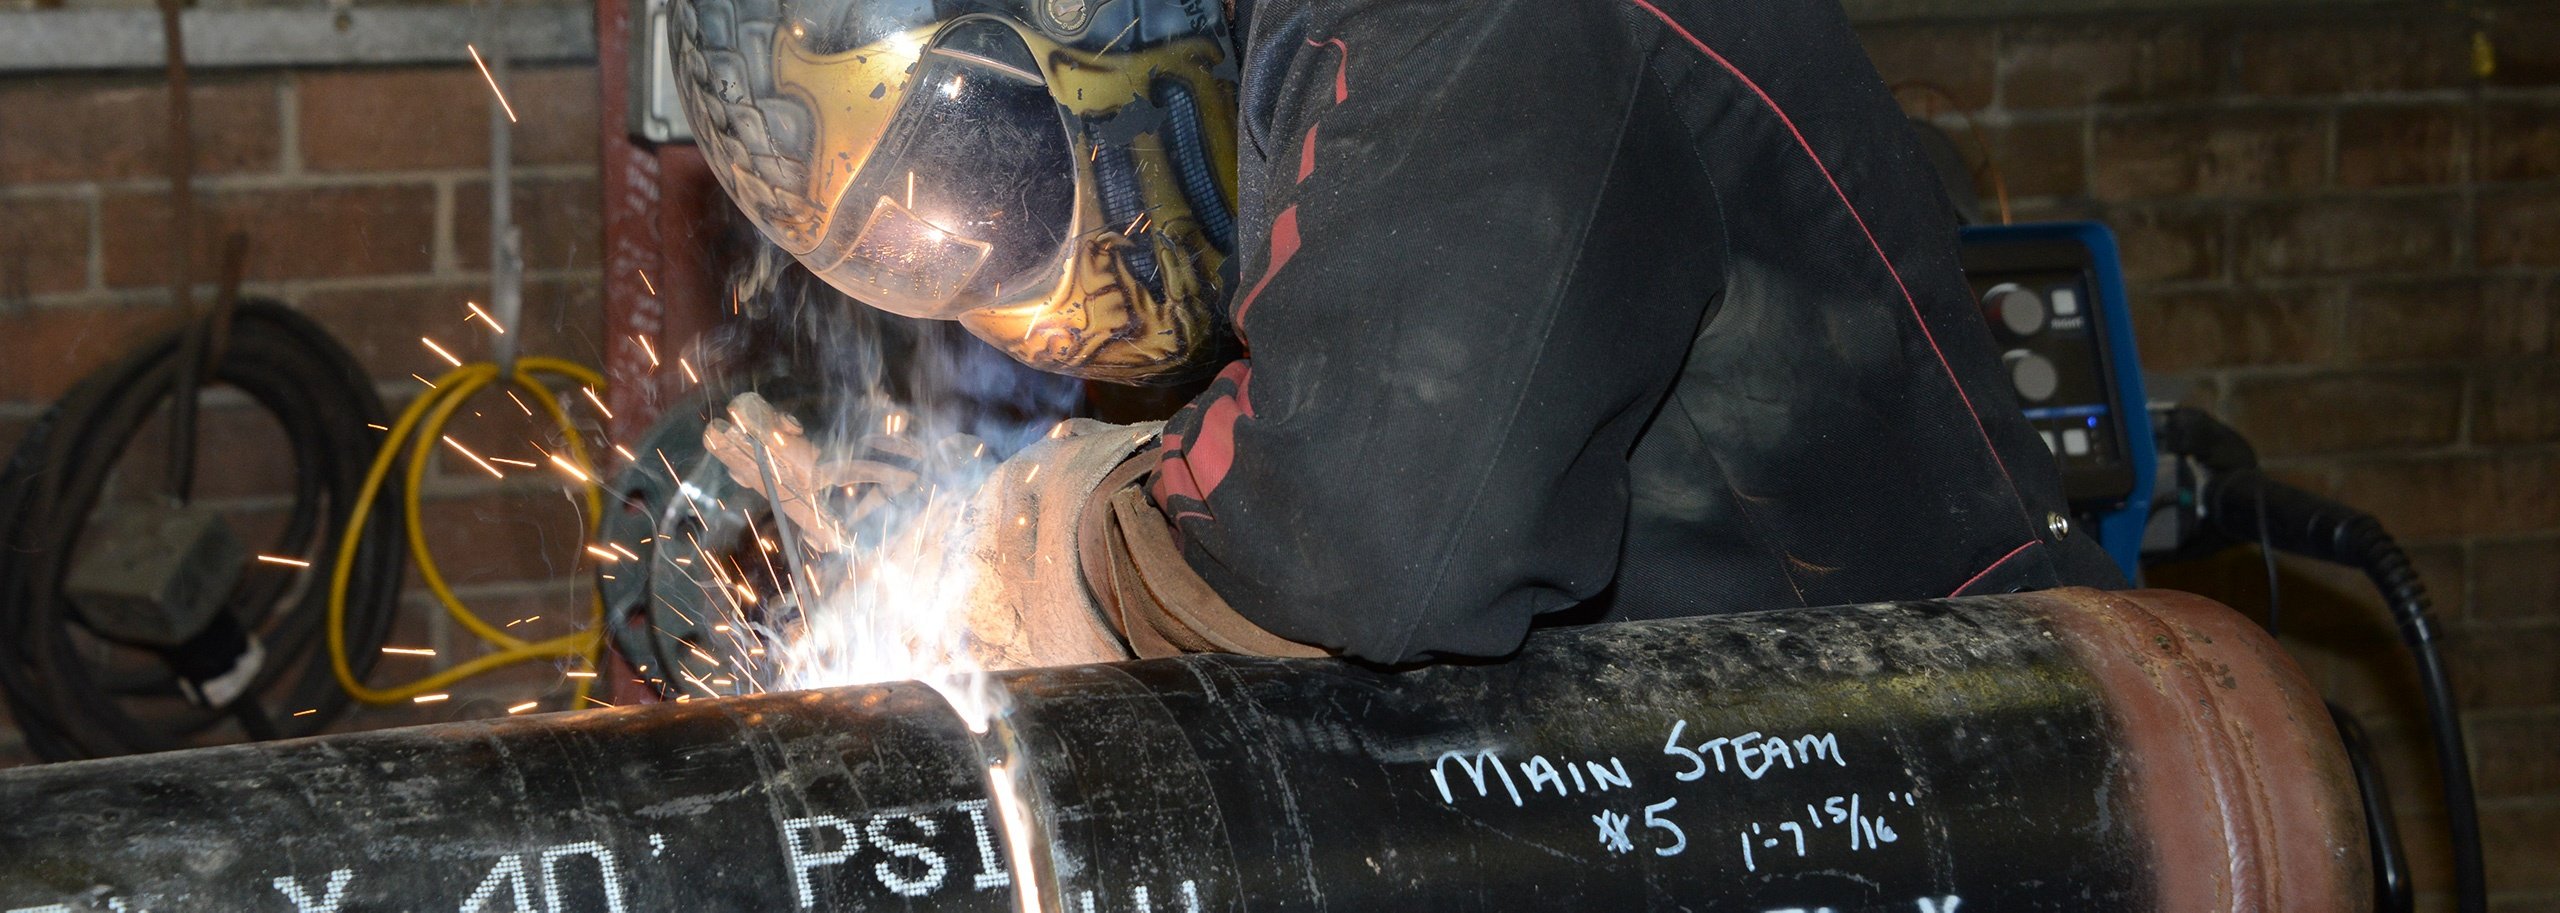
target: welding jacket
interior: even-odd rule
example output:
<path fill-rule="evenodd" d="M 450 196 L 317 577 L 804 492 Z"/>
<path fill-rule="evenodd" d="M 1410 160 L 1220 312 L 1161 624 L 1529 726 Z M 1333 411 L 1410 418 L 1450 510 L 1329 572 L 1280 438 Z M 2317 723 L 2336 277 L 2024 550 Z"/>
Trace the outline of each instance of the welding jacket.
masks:
<path fill-rule="evenodd" d="M 2117 583 L 2095 543 L 2069 535 L 2056 465 L 2021 417 L 1984 319 L 1958 269 L 1956 222 L 1901 113 L 1834 3 L 1742 0 L 1266 0 L 1242 15 L 1240 273 L 1227 313 L 1249 352 L 1169 422 L 1150 496 L 1175 526 L 1186 563 L 1246 618 L 1280 636 L 1378 662 L 1511 652 L 1540 615 L 1596 621 Z"/>

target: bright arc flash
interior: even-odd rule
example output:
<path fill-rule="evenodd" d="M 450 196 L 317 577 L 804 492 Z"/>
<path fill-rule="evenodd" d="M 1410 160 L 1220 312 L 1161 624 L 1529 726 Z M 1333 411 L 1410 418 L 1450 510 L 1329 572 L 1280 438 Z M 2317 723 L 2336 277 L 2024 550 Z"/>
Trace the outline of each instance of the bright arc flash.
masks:
<path fill-rule="evenodd" d="M 518 118 L 495 79 L 489 68 L 474 45 L 466 42 L 466 48 L 502 107 L 511 124 L 518 122 Z"/>

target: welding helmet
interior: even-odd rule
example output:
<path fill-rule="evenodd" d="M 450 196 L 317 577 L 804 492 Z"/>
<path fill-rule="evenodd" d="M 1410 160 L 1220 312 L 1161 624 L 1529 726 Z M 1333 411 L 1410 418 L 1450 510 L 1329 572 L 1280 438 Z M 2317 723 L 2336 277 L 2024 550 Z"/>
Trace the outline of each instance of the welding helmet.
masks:
<path fill-rule="evenodd" d="M 698 141 L 719 182 L 766 236 L 831 285 L 865 304 L 912 317 L 958 320 L 974 334 L 1036 369 L 1115 382 L 1174 383 L 1212 370 L 1224 332 L 1217 308 L 1227 288 L 1235 219 L 1235 80 L 1221 4 L 1215 0 L 692 0 L 679 4 L 672 31 L 683 105 Z"/>

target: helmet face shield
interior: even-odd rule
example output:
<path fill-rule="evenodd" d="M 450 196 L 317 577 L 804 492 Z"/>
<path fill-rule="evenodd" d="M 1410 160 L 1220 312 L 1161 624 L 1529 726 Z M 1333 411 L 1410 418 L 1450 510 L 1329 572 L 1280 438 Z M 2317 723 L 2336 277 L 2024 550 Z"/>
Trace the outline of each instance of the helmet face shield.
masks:
<path fill-rule="evenodd" d="M 1214 369 L 1220 341 L 1221 270 L 1233 245 L 1235 91 L 1221 22 L 1193 20 L 1177 5 L 1146 0 L 1010 5 L 999 0 L 758 5 L 752 0 L 691 0 L 676 18 L 680 76 L 687 112 L 720 181 L 764 233 L 830 284 L 863 303 L 913 317 L 952 319 L 1028 365 L 1060 373 L 1127 382 L 1173 382 Z M 1059 10 L 1077 14 L 1081 31 L 1062 35 Z"/>

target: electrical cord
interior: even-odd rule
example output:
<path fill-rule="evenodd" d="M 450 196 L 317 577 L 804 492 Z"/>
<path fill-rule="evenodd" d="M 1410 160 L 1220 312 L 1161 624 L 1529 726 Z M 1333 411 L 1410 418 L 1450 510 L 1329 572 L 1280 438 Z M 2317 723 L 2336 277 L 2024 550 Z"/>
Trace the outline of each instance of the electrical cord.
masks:
<path fill-rule="evenodd" d="M 363 546 L 340 549 L 345 525 L 366 523 L 346 510 L 358 500 L 361 471 L 386 410 L 360 365 L 316 323 L 278 302 L 245 299 L 231 313 L 163 335 L 79 382 L 28 430 L 0 475 L 0 681 L 0 688 L 32 752 L 50 761 L 175 749 L 225 719 L 237 719 L 253 739 L 315 734 L 346 706 L 347 698 L 314 656 L 327 607 L 309 569 L 262 562 L 244 568 L 205 632 L 174 648 L 155 648 L 159 668 L 137 671 L 133 662 L 114 663 L 66 590 L 75 560 L 107 493 L 132 473 L 116 473 L 119 459 L 173 398 L 194 392 L 199 377 L 236 387 L 279 423 L 295 469 L 292 504 L 279 533 L 259 547 L 262 553 L 345 567 L 350 581 L 339 611 L 342 639 L 371 647 L 387 635 L 401 579 L 400 528 L 386 516 L 375 520 Z M 194 673 L 179 667 L 209 659 L 227 668 L 249 648 L 259 651 L 256 670 L 236 699 L 210 706 L 174 701 Z"/>
<path fill-rule="evenodd" d="M 330 656 L 339 687 L 357 699 L 374 705 L 403 702 L 500 667 L 542 659 L 578 659 L 592 672 L 598 665 L 603 639 L 601 594 L 592 596 L 589 622 L 582 630 L 546 640 L 525 642 L 476 615 L 455 595 L 441 573 L 427 543 L 418 496 L 424 470 L 453 413 L 480 391 L 501 380 L 520 390 L 563 433 L 568 454 L 551 458 L 583 483 L 586 536 L 592 541 L 602 514 L 602 492 L 580 432 L 541 377 L 550 374 L 593 389 L 603 386 L 603 379 L 591 369 L 561 359 L 527 356 L 508 369 L 489 363 L 465 364 L 441 376 L 391 427 L 364 481 L 340 549 L 341 560 L 331 570 L 327 619 Z M 355 569 L 345 558 L 362 542 L 376 491 L 382 489 L 406 447 L 408 451 L 402 510 L 410 552 L 423 580 L 451 619 L 498 651 L 441 670 L 405 684 L 376 688 L 364 684 L 364 675 L 346 649 L 346 598 Z M 594 678 L 578 678 L 573 703 L 588 697 Z"/>

